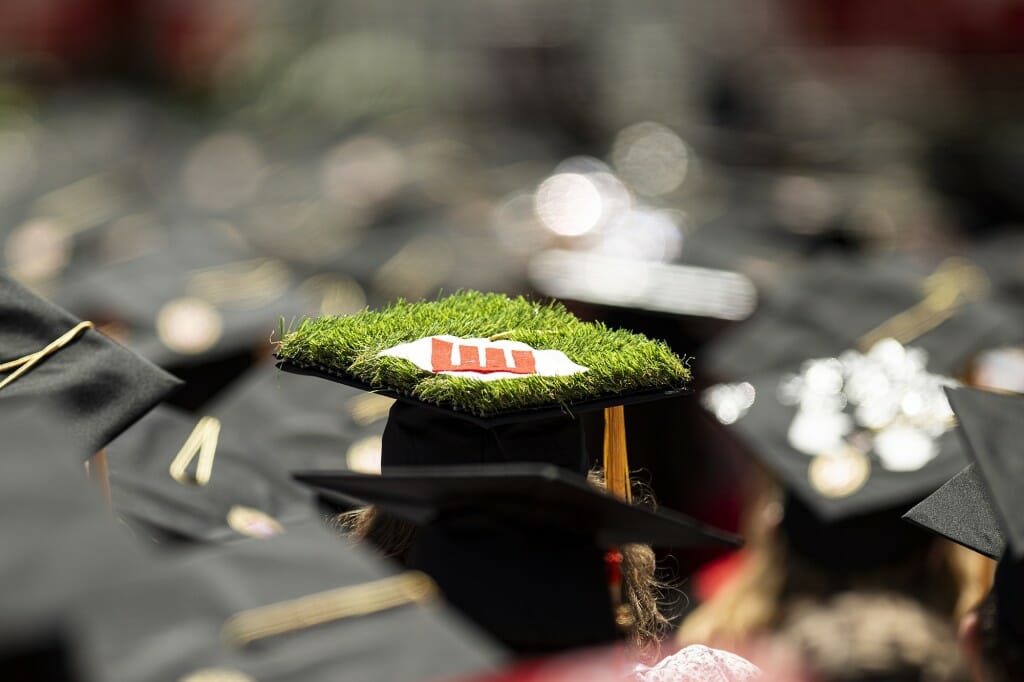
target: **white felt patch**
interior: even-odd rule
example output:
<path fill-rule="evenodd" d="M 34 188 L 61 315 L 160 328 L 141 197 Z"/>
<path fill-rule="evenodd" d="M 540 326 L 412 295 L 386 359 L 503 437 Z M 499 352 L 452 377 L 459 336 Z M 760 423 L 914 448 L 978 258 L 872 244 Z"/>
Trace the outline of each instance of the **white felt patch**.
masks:
<path fill-rule="evenodd" d="M 588 369 L 571 361 L 565 354 L 557 350 L 537 350 L 524 343 L 506 340 L 491 341 L 484 338 L 474 338 L 464 339 L 448 335 L 422 338 L 381 351 L 378 355 L 397 357 L 407 359 L 422 369 L 430 372 L 461 376 L 485 381 L 520 378 L 531 376 L 566 376 L 588 371 Z"/>

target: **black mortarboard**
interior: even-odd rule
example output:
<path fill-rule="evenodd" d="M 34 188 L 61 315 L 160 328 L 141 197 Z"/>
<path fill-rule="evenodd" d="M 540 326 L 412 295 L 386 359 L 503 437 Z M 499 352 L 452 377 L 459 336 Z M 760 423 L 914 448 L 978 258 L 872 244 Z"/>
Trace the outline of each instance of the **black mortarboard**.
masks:
<path fill-rule="evenodd" d="M 53 426 L 58 417 L 50 404 L 15 399 L 13 404 L 0 411 L 0 499 L 0 590 L 0 653 L 0 668 L 30 663 L 38 650 L 63 652 L 66 633 L 63 626 L 69 603 L 76 595 L 112 581 L 144 565 L 144 556 L 105 508 L 101 497 L 88 481 L 80 463 L 92 450 L 67 432 Z M 29 661 L 19 660 L 27 653 Z"/>
<path fill-rule="evenodd" d="M 959 373 L 970 355 L 988 348 L 1024 341 L 1024 326 L 998 301 L 987 295 L 989 284 L 983 270 L 967 261 L 952 260 L 941 263 L 930 272 L 904 258 L 859 258 L 833 256 L 820 258 L 767 298 L 754 316 L 707 346 L 700 359 L 704 370 L 718 379 L 743 380 L 773 370 L 785 369 L 809 358 L 834 356 L 849 348 L 868 348 L 881 338 L 893 336 L 928 352 L 930 370 L 951 375 Z"/>
<path fill-rule="evenodd" d="M 177 368 L 207 363 L 239 353 L 252 355 L 266 344 L 280 317 L 307 314 L 316 309 L 313 300 L 298 293 L 299 275 L 284 261 L 260 253 L 247 246 L 239 235 L 220 223 L 200 223 L 196 225 L 178 225 L 164 233 L 170 242 L 160 249 L 86 270 L 67 282 L 59 299 L 68 309 L 111 326 L 128 346 L 163 367 Z"/>
<path fill-rule="evenodd" d="M 987 556 L 997 558 L 1006 552 L 1013 561 L 1024 559 L 1024 512 L 1019 488 L 1024 480 L 1024 454 L 1020 432 L 1024 427 L 1020 417 L 1024 414 L 1024 397 L 968 388 L 949 390 L 949 401 L 959 421 L 959 431 L 972 464 L 952 478 L 943 487 L 907 513 L 907 519 Z"/>
<path fill-rule="evenodd" d="M 179 381 L 129 350 L 108 339 L 85 322 L 37 296 L 5 276 L 0 275 L 0 344 L 4 354 L 0 368 L 0 400 L 20 398 L 44 401 L 56 427 L 66 427 L 85 451 L 95 453 L 174 390 Z"/>
<path fill-rule="evenodd" d="M 729 425 L 728 430 L 776 476 L 786 496 L 782 529 L 795 550 L 816 561 L 833 565 L 873 565 L 895 561 L 929 542 L 929 536 L 898 521 L 902 512 L 929 494 L 966 464 L 961 447 L 952 431 L 952 420 L 942 387 L 951 381 L 925 372 L 923 356 L 894 342 L 865 355 L 852 351 L 837 358 L 807 361 L 797 373 L 767 373 L 743 385 L 743 392 L 733 385 L 713 387 L 704 396 L 707 407 Z M 743 405 L 729 407 L 728 402 L 742 399 Z"/>
<path fill-rule="evenodd" d="M 1021 436 L 1024 429 L 1024 397 L 965 388 L 949 391 L 949 401 L 960 422 L 960 431 L 973 465 L 953 479 L 933 495 L 907 513 L 906 519 L 978 552 L 999 560 L 993 588 L 1000 622 L 1017 641 L 1024 641 L 1024 501 L 1020 493 L 1024 478 L 1024 455 Z"/>
<path fill-rule="evenodd" d="M 168 535 L 173 539 L 212 542 L 274 534 L 298 523 L 304 523 L 317 518 L 318 510 L 313 495 L 291 480 L 279 456 L 255 435 L 227 428 L 211 417 L 195 417 L 168 407 L 157 409 L 127 431 L 108 447 L 113 508 L 132 525 L 161 539 Z"/>
<path fill-rule="evenodd" d="M 915 429 L 901 414 L 873 429 L 855 418 L 853 406 L 831 412 L 823 405 L 824 399 L 814 395 L 809 398 L 821 411 L 808 413 L 779 393 L 790 391 L 797 375 L 780 373 L 767 375 L 749 382 L 755 397 L 746 414 L 728 428 L 780 478 L 786 490 L 801 499 L 823 520 L 830 521 L 897 506 L 929 494 L 963 466 L 965 459 L 952 429 L 953 425 L 942 390 L 945 380 L 936 376 L 904 391 L 920 401 L 920 428 Z M 867 459 L 845 458 L 851 449 L 867 455 Z M 836 456 L 831 466 L 820 462 L 821 458 Z M 882 396 L 872 396 L 865 402 L 878 401 Z M 894 394 L 902 389 L 885 386 Z M 849 397 L 838 398 L 845 403 Z"/>
<path fill-rule="evenodd" d="M 941 535 L 994 560 L 998 560 L 1007 544 L 986 485 L 974 464 L 970 464 L 944 484 L 940 488 L 917 504 L 904 515 L 905 519 Z"/>
<path fill-rule="evenodd" d="M 71 630 L 80 658 L 91 679 L 130 682 L 174 680 L 303 680 L 308 682 L 346 680 L 396 682 L 439 679 L 493 670 L 503 658 L 502 651 L 444 606 L 429 578 L 414 572 L 400 573 L 316 526 L 302 526 L 271 538 L 251 539 L 168 558 L 146 572 L 123 577 L 118 584 L 78 600 Z"/>
<path fill-rule="evenodd" d="M 395 468 L 377 476 L 346 472 L 312 472 L 296 474 L 305 483 L 367 502 L 422 526 L 407 558 L 408 565 L 431 574 L 453 604 L 513 649 L 525 654 L 610 642 L 616 635 L 603 558 L 604 550 L 626 543 L 640 542 L 681 549 L 736 545 L 736 538 L 678 514 L 634 506 L 583 481 L 580 477 L 554 465 L 523 464 Z"/>
<path fill-rule="evenodd" d="M 370 471 L 379 469 L 382 433 L 393 399 L 374 393 L 326 382 L 313 382 L 266 364 L 252 369 L 221 394 L 205 409 L 206 413 L 219 419 L 226 428 L 245 433 L 256 440 L 286 468 L 292 470 L 319 469 L 352 469 Z"/>

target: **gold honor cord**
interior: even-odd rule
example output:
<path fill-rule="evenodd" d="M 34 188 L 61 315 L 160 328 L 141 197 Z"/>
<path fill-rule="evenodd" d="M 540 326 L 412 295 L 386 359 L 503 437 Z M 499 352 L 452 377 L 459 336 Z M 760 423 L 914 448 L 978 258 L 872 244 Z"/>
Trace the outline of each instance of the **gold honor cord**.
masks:
<path fill-rule="evenodd" d="M 858 349 L 865 352 L 882 339 L 893 338 L 904 345 L 934 329 L 951 317 L 966 303 L 984 298 L 988 290 L 989 281 L 983 270 L 964 259 L 951 258 L 942 262 L 934 272 L 923 281 L 924 298 L 917 304 L 906 310 L 891 317 L 861 337 L 858 342 Z"/>
<path fill-rule="evenodd" d="M 222 423 L 214 417 L 207 416 L 200 419 L 187 439 L 169 466 L 169 473 L 174 480 L 184 485 L 194 485 L 205 486 L 211 479 L 214 460 L 216 453 Z M 187 474 L 188 467 L 198 453 L 198 460 L 194 478 L 190 478 Z"/>
<path fill-rule="evenodd" d="M 222 631 L 224 639 L 239 648 L 256 641 L 340 620 L 372 614 L 410 604 L 426 602 L 439 596 L 438 588 L 430 577 L 418 571 L 408 571 L 398 575 L 366 583 L 343 587 L 239 612 L 231 616 L 224 624 Z"/>
<path fill-rule="evenodd" d="M 82 321 L 74 327 L 42 349 L 13 360 L 0 364 L 0 372 L 14 371 L 0 383 L 0 390 L 13 382 L 26 373 L 42 360 L 62 349 L 70 343 L 85 330 L 93 328 L 94 324 L 90 321 Z"/>

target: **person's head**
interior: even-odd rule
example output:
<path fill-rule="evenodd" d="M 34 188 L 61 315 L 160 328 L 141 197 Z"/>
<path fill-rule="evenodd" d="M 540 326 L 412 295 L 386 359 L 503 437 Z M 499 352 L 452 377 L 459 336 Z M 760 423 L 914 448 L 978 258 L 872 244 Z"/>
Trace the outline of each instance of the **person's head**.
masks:
<path fill-rule="evenodd" d="M 810 603 L 823 602 L 840 593 L 864 591 L 885 591 L 903 594 L 942 617 L 951 618 L 964 612 L 964 594 L 971 599 L 967 604 L 976 603 L 988 588 L 988 574 L 975 565 L 972 554 L 944 540 L 924 536 L 925 542 L 914 543 L 889 560 L 873 558 L 867 545 L 860 563 L 848 566 L 823 560 L 805 549 L 813 545 L 816 528 L 805 514 L 798 533 L 800 539 L 794 543 L 784 515 L 794 513 L 793 506 L 781 503 L 777 490 L 752 503 L 761 512 L 750 516 L 752 529 L 744 535 L 754 538 L 745 551 L 745 560 L 732 580 L 693 612 L 683 623 L 679 632 L 680 643 L 711 642 L 719 646 L 734 646 L 749 638 L 773 632 L 788 618 L 794 609 Z M 827 528 L 818 528 L 819 554 L 844 536 Z M 899 529 L 902 525 L 897 513 L 888 521 Z M 877 521 L 866 529 L 884 532 Z"/>
<path fill-rule="evenodd" d="M 925 608 L 918 602 L 895 593 L 877 592 L 850 592 L 796 609 L 779 630 L 778 641 L 799 658 L 811 678 L 823 682 L 965 682 L 970 678 L 955 646 L 955 635 L 948 622 Z"/>
<path fill-rule="evenodd" d="M 756 538 L 740 576 L 683 624 L 684 643 L 724 634 L 735 639 L 772 630 L 786 617 L 792 604 L 803 599 L 822 599 L 847 590 L 888 590 L 907 594 L 941 614 L 952 616 L 966 577 L 950 560 L 949 552 L 926 531 L 902 522 L 901 515 L 963 467 L 967 456 L 952 430 L 952 416 L 943 388 L 951 380 L 928 369 L 927 354 L 921 348 L 906 347 L 894 339 L 884 339 L 859 350 L 847 350 L 834 357 L 813 358 L 787 370 L 770 371 L 749 380 L 742 410 L 724 413 L 713 408 L 722 387 L 709 388 L 707 403 L 736 442 L 772 476 L 774 498 L 751 501 L 750 506 L 772 520 L 746 536 Z"/>

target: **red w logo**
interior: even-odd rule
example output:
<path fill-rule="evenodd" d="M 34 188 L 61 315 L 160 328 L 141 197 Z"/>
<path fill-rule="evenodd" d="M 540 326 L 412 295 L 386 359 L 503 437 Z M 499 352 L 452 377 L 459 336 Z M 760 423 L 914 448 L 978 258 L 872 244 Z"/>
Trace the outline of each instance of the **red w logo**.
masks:
<path fill-rule="evenodd" d="M 431 364 L 434 372 L 455 371 L 453 372 L 469 371 L 482 373 L 503 372 L 518 374 L 536 374 L 536 362 L 532 350 L 511 350 L 513 364 L 510 366 L 507 361 L 505 349 L 498 347 L 485 347 L 485 360 L 481 365 L 478 346 L 459 344 L 459 364 L 454 364 L 452 359 L 454 343 L 433 337 L 431 349 Z"/>

